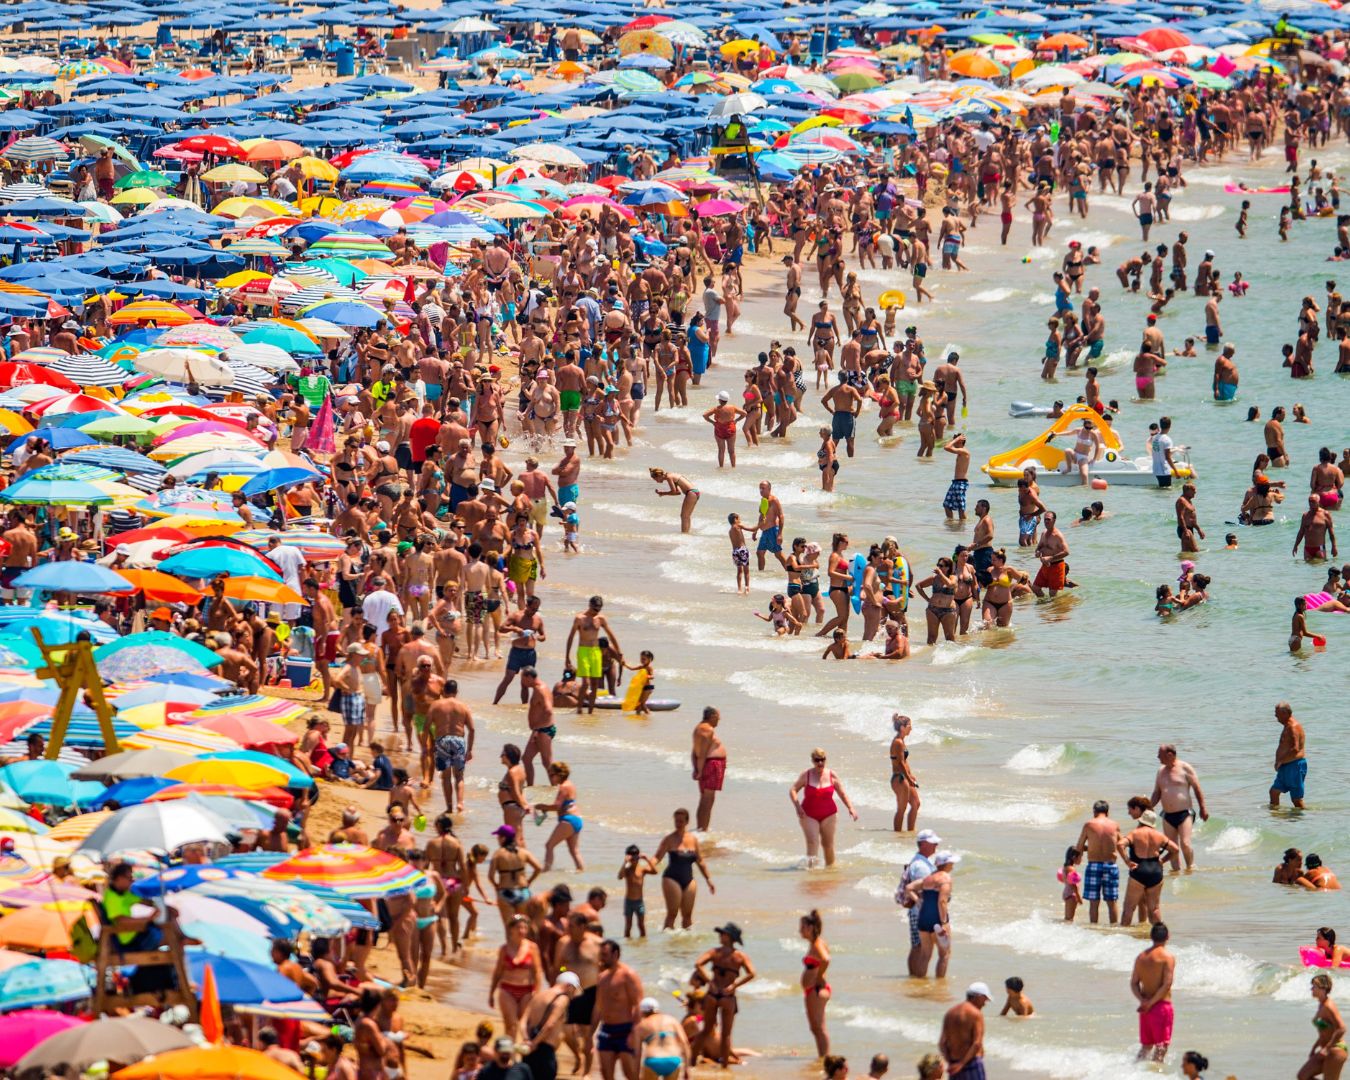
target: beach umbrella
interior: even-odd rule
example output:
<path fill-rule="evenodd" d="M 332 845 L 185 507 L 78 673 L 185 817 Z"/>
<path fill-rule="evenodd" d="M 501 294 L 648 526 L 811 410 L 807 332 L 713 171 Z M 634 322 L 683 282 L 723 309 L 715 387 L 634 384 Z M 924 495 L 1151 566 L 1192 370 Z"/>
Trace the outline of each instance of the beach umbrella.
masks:
<path fill-rule="evenodd" d="M 1036 44 L 1038 48 L 1058 50 L 1062 49 L 1077 50 L 1090 48 L 1090 44 L 1086 39 L 1076 34 L 1065 32 L 1060 32 L 1049 35 Z M 1015 40 L 1009 39 L 1009 41 L 988 44 L 1018 44 Z"/>
<path fill-rule="evenodd" d="M 18 575 L 13 582 L 13 587 L 51 592 L 64 591 L 86 594 L 129 593 L 134 591 L 134 587 L 115 572 L 97 564 L 73 561 L 45 563 Z"/>
<path fill-rule="evenodd" d="M 239 548 L 212 545 L 195 547 L 172 555 L 162 561 L 159 568 L 165 572 L 189 579 L 211 579 L 221 574 L 231 577 L 238 576 L 257 576 L 281 582 L 283 576 L 273 563 L 259 553 Z"/>
<path fill-rule="evenodd" d="M 1192 44 L 1191 39 L 1185 34 L 1169 26 L 1151 28 L 1136 36 L 1138 40 L 1144 42 L 1151 50 L 1158 51 L 1180 48 Z"/>
<path fill-rule="evenodd" d="M 92 995 L 93 970 L 67 959 L 39 959 L 0 971 L 0 1010 L 6 1011 L 56 1005 L 85 999 Z M 68 948 L 70 941 L 68 927 L 82 918 L 83 904 L 76 904 L 73 911 L 50 912 L 61 917 L 52 926 L 65 925 L 64 941 L 44 948 Z M 4 925 L 16 917 L 38 909 L 29 908 L 0 920 L 0 938 L 4 937 Z M 42 940 L 60 941 L 60 928 Z M 48 1020 L 47 1034 L 50 1038 L 56 1034 Z M 34 1047 L 30 1043 L 24 1052 Z M 75 1025 L 66 1025 L 67 1030 Z"/>
<path fill-rule="evenodd" d="M 296 1080 L 301 1075 L 260 1051 L 223 1043 L 163 1053 L 112 1074 L 112 1080 Z"/>
<path fill-rule="evenodd" d="M 218 866 L 211 864 L 185 864 L 166 869 L 135 881 L 130 890 L 137 895 L 149 898 L 193 888 L 203 885 L 221 883 L 240 878 L 246 885 L 250 882 L 256 882 L 260 885 L 268 885 L 251 872 L 227 866 Z"/>
<path fill-rule="evenodd" d="M 107 810 L 95 810 L 69 818 L 55 826 L 46 834 L 49 839 L 72 843 L 77 843 L 83 840 L 103 821 L 110 817 L 112 812 Z M 0 896 L 0 903 L 5 902 L 5 898 Z M 105 794 L 99 799 L 107 799 Z"/>
<path fill-rule="evenodd" d="M 982 53 L 972 50 L 955 54 L 948 64 L 953 72 L 973 78 L 991 79 L 1001 77 L 1007 73 L 1004 67 Z M 845 88 L 838 78 L 835 83 Z"/>
<path fill-rule="evenodd" d="M 274 723 L 244 715 L 220 715 L 195 721 L 192 726 L 222 734 L 244 747 L 262 747 L 294 743 L 298 740 L 295 734 Z"/>
<path fill-rule="evenodd" d="M 180 803 L 144 803 L 116 811 L 113 816 L 98 827 L 76 849 L 81 852 L 109 856 L 126 851 L 145 851 L 168 854 L 188 844 L 203 842 L 227 843 L 228 826 L 219 817 L 200 808 Z"/>
<path fill-rule="evenodd" d="M 111 782 L 133 779 L 152 778 L 159 779 L 167 770 L 183 763 L 182 755 L 160 749 L 124 751 L 104 757 L 77 768 L 71 774 L 71 779 Z"/>
<path fill-rule="evenodd" d="M 215 183 L 232 183 L 236 182 L 251 183 L 265 183 L 267 178 L 264 174 L 246 164 L 240 163 L 228 163 L 216 167 L 201 174 L 201 179 Z"/>
<path fill-rule="evenodd" d="M 60 806 L 72 806 L 80 794 L 94 791 L 93 787 L 81 782 L 71 780 L 70 776 L 75 767 L 66 763 L 41 759 L 15 762 L 0 769 L 0 783 L 28 802 Z"/>
<path fill-rule="evenodd" d="M 248 143 L 245 157 L 247 161 L 265 162 L 274 162 L 289 161 L 305 156 L 305 149 L 296 143 L 288 140 L 264 139 Z"/>
<path fill-rule="evenodd" d="M 87 1023 L 85 1019 L 52 1011 L 24 1010 L 10 1013 L 0 1019 L 0 1068 L 10 1070 L 16 1062 L 35 1047 L 58 1034 Z"/>
<path fill-rule="evenodd" d="M 713 117 L 727 117 L 748 114 L 768 106 L 770 102 L 759 93 L 751 92 L 741 92 L 728 95 L 718 100 L 708 114 Z"/>
<path fill-rule="evenodd" d="M 178 751 L 186 758 L 195 757 L 210 752 L 237 748 L 237 744 L 227 738 L 208 731 L 197 731 L 186 725 L 177 725 L 152 728 L 138 731 L 121 740 L 122 745 L 129 748 L 144 749 L 158 748 Z M 175 676 L 193 673 L 183 672 L 173 672 Z M 210 674 L 204 669 L 200 669 L 202 674 Z"/>
<path fill-rule="evenodd" d="M 209 955 L 191 951 L 187 955 L 190 979 L 200 987 L 206 966 L 210 965 L 215 977 L 221 1003 L 230 1005 L 256 1003 L 267 1000 L 278 1001 L 293 1001 L 305 997 L 304 992 L 293 982 L 274 968 L 249 961 Z M 181 894 L 180 899 L 186 899 L 192 894 Z M 252 1078 L 254 1074 L 246 1073 L 242 1075 Z"/>
<path fill-rule="evenodd" d="M 49 377 L 58 376 L 75 386 L 112 388 L 123 384 L 129 377 L 128 371 L 95 354 L 78 354 L 52 359 L 46 372 Z"/>
<path fill-rule="evenodd" d="M 92 973 L 89 968 L 63 960 L 40 960 L 35 965 L 23 964 L 0 972 L 0 1009 L 29 1007 L 76 1000 L 89 994 L 89 981 L 76 981 Z M 84 918 L 84 902 L 59 901 L 20 909 L 0 918 L 0 944 L 35 952 L 69 950 L 71 943 L 71 928 Z M 71 970 L 49 966 L 68 963 Z M 63 852 L 70 850 L 61 845 Z"/>
<path fill-rule="evenodd" d="M 695 205 L 695 213 L 700 217 L 730 216 L 738 213 L 745 209 L 744 205 L 733 200 L 725 199 L 710 199 Z"/>
<path fill-rule="evenodd" d="M 29 136 L 16 140 L 3 150 L 3 156 L 13 162 L 26 163 L 36 163 L 68 159 L 72 154 L 64 144 L 45 136 Z"/>
<path fill-rule="evenodd" d="M 674 57 L 674 46 L 671 40 L 649 29 L 642 28 L 630 31 L 620 37 L 617 44 L 621 56 L 639 53 L 650 53 L 668 60 Z"/>
<path fill-rule="evenodd" d="M 75 1025 L 42 1041 L 15 1063 L 11 1072 L 16 1080 L 41 1080 L 59 1070 L 68 1069 L 81 1074 L 97 1063 L 120 1065 L 194 1046 L 193 1041 L 179 1029 L 146 1016 L 137 1014 L 123 1017 L 103 1017 L 91 1023 Z"/>
<path fill-rule="evenodd" d="M 187 783 L 229 784 L 253 790 L 275 787 L 287 787 L 289 782 L 288 774 L 279 768 L 253 760 L 236 761 L 213 758 L 202 758 L 178 765 L 164 774 L 168 778 Z"/>
<path fill-rule="evenodd" d="M 192 151 L 198 153 L 238 159 L 244 159 L 247 153 L 237 141 L 227 136 L 211 133 L 206 133 L 191 136 L 173 144 L 173 149 Z"/>
<path fill-rule="evenodd" d="M 401 859 L 369 847 L 349 844 L 331 844 L 307 849 L 264 870 L 261 876 L 274 880 L 320 885 L 352 899 L 372 898 L 410 892 L 422 882 L 423 875 Z"/>
<path fill-rule="evenodd" d="M 156 570 L 138 569 L 120 569 L 115 572 L 125 579 L 137 592 L 143 592 L 148 600 L 166 604 L 179 603 L 189 605 L 199 602 L 202 597 L 201 593 L 178 579 Z"/>
<path fill-rule="evenodd" d="M 132 302 L 110 315 L 107 320 L 114 325 L 126 325 L 138 322 L 152 322 L 159 326 L 174 326 L 194 322 L 192 315 L 177 306 L 162 300 L 147 299 Z"/>
<path fill-rule="evenodd" d="M 80 386 L 63 374 L 49 369 L 46 365 L 58 358 L 57 356 L 45 357 L 40 360 L 41 366 L 37 363 L 21 362 L 0 362 L 0 388 L 20 386 L 34 383 L 72 391 L 78 390 Z M 30 354 L 37 350 L 28 350 Z"/>
<path fill-rule="evenodd" d="M 158 665 L 171 665 L 167 670 L 177 670 L 174 659 L 181 656 L 193 661 L 194 666 L 210 668 L 220 665 L 221 661 L 218 655 L 203 645 L 167 631 L 149 630 L 121 637 L 110 644 L 99 647 L 95 652 L 95 661 L 99 666 L 117 656 L 128 653 L 136 653 L 136 659 L 142 662 L 154 662 L 145 670 L 164 670 Z M 148 649 L 156 649 L 161 651 L 153 654 L 142 651 Z"/>
<path fill-rule="evenodd" d="M 170 380 L 229 386 L 233 384 L 234 376 L 226 361 L 216 355 L 184 348 L 154 348 L 137 354 L 131 361 L 136 370 L 146 374 L 157 375 Z"/>

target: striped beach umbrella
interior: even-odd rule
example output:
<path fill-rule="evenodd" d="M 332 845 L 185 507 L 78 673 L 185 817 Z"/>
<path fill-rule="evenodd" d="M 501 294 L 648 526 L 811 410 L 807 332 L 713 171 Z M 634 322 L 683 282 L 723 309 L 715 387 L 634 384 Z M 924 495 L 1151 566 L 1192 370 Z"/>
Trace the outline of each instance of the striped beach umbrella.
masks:
<path fill-rule="evenodd" d="M 226 249 L 230 254 L 246 256 L 266 256 L 274 258 L 286 258 L 291 254 L 289 249 L 273 240 L 259 237 L 260 238 L 247 238 L 233 242 Z"/>
<path fill-rule="evenodd" d="M 420 185 L 408 181 L 394 180 L 377 180 L 362 184 L 359 192 L 363 195 L 398 199 L 409 198 L 424 192 Z"/>
<path fill-rule="evenodd" d="M 58 141 L 45 136 L 29 136 L 17 140 L 3 151 L 3 156 L 13 162 L 34 163 L 67 159 L 71 157 L 71 153 L 65 145 Z"/>
<path fill-rule="evenodd" d="M 322 238 L 309 246 L 306 250 L 307 257 L 332 256 L 354 258 L 370 258 L 392 261 L 395 257 L 393 252 L 379 239 L 365 234 L 335 232 Z"/>
<path fill-rule="evenodd" d="M 129 304 L 110 315 L 107 320 L 114 325 L 125 325 L 143 321 L 156 323 L 161 326 L 181 326 L 195 321 L 192 315 L 173 304 L 163 300 L 139 300 Z"/>
<path fill-rule="evenodd" d="M 157 339 L 156 345 L 161 347 L 172 346 L 178 347 L 187 346 L 208 345 L 224 350 L 235 347 L 243 343 L 239 335 L 227 327 L 205 322 L 197 322 L 171 328 Z"/>
<path fill-rule="evenodd" d="M 374 898 L 411 892 L 422 883 L 425 875 L 395 856 L 363 845 L 337 844 L 310 848 L 264 870 L 261 876 L 273 880 L 318 885 L 355 899 Z"/>
<path fill-rule="evenodd" d="M 345 544 L 343 540 L 328 533 L 316 530 L 294 530 L 280 531 L 255 529 L 235 533 L 233 538 L 264 551 L 271 537 L 278 536 L 283 547 L 291 547 L 299 550 L 307 562 L 323 562 L 335 560 L 345 551 Z"/>
<path fill-rule="evenodd" d="M 68 379 L 79 386 L 94 386 L 108 388 L 119 386 L 128 379 L 129 373 L 117 365 L 99 356 L 92 354 L 67 355 L 44 362 L 44 366 Z"/>
<path fill-rule="evenodd" d="M 189 722 L 224 716 L 241 716 L 274 724 L 286 724 L 305 715 L 312 708 L 307 703 L 297 702 L 262 694 L 222 698 L 204 705 L 190 713 Z"/>
<path fill-rule="evenodd" d="M 42 185 L 29 182 L 18 182 L 0 187 L 0 200 L 7 202 L 53 197 L 54 193 Z"/>
<path fill-rule="evenodd" d="M 142 730 L 120 741 L 124 749 L 164 749 L 177 750 L 186 754 L 239 749 L 239 744 L 226 736 L 203 729 L 182 724 Z M 175 774 L 171 779 L 187 779 Z M 179 770 L 170 770 L 176 774 Z"/>
<path fill-rule="evenodd" d="M 281 304 L 283 308 L 294 311 L 299 311 L 307 307 L 330 300 L 355 300 L 361 298 L 356 290 L 338 284 L 309 286 L 283 298 Z"/>

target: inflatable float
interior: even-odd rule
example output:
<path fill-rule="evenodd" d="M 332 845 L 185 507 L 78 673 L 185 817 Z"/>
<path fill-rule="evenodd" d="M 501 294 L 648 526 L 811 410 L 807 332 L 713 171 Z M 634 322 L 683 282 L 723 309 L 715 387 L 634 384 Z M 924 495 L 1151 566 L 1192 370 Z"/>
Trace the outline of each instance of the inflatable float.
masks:
<path fill-rule="evenodd" d="M 1276 187 L 1261 187 L 1253 188 L 1233 183 L 1229 183 L 1224 186 L 1225 193 L 1234 194 L 1259 195 L 1276 194 L 1288 194 L 1291 188 L 1287 185 Z"/>
<path fill-rule="evenodd" d="M 862 598 L 861 591 L 867 565 L 867 558 L 860 553 L 856 553 L 851 564 L 851 602 L 854 613 L 860 613 L 862 609 Z"/>
<path fill-rule="evenodd" d="M 1009 415 L 1014 418 L 1041 418 L 1048 417 L 1053 410 L 1053 406 L 1040 406 L 1033 403 L 1021 401 L 1014 401 L 1009 404 Z"/>
<path fill-rule="evenodd" d="M 1086 420 L 1101 434 L 1103 446 L 1096 461 L 1089 466 L 1089 484 L 1099 479 L 1111 484 L 1156 487 L 1150 456 L 1132 459 L 1125 456 L 1119 435 L 1103 417 L 1085 404 L 1072 405 L 1036 438 L 1012 450 L 992 456 L 981 468 L 995 486 L 1013 487 L 1027 466 L 1036 468 L 1038 484 L 1049 486 L 1082 486 L 1082 479 L 1077 468 L 1068 466 L 1068 453 L 1075 442 L 1074 431 Z M 1186 456 L 1186 448 L 1173 446 L 1173 459 L 1178 479 L 1191 479 L 1196 475 Z"/>
<path fill-rule="evenodd" d="M 1314 967 L 1327 968 L 1331 966 L 1324 953 L 1315 946 L 1301 946 L 1298 952 L 1305 967 Z M 1345 968 L 1350 967 L 1350 956 L 1343 958 L 1339 968 Z"/>
<path fill-rule="evenodd" d="M 906 298 L 904 293 L 899 290 L 889 290 L 882 293 L 878 298 L 878 304 L 883 310 L 896 309 L 904 309 L 906 302 Z"/>

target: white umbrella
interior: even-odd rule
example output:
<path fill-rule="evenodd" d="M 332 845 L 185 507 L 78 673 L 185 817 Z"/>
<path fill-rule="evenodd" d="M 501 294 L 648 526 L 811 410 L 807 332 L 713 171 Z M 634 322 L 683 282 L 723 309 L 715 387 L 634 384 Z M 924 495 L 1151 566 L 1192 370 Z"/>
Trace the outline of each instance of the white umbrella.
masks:
<path fill-rule="evenodd" d="M 186 382 L 194 379 L 198 382 L 226 386 L 233 385 L 235 377 L 227 362 L 218 355 L 180 348 L 148 349 L 133 358 L 133 364 L 138 371 L 163 377 L 178 382 Z"/>
<path fill-rule="evenodd" d="M 169 854 L 188 844 L 204 842 L 227 843 L 228 824 L 215 814 L 181 800 L 145 803 L 116 811 L 113 816 L 102 823 L 82 842 L 78 850 L 86 854 L 114 855 L 124 851 L 146 851 Z"/>
<path fill-rule="evenodd" d="M 451 33 L 486 33 L 495 31 L 499 29 L 497 25 L 485 19 L 469 16 L 456 19 L 448 28 L 446 32 Z"/>
<path fill-rule="evenodd" d="M 180 924 L 201 922 L 226 927 L 235 932 L 261 938 L 271 938 L 271 932 L 265 924 L 236 907 L 224 901 L 188 890 L 176 892 L 172 899 L 172 905 L 177 911 Z"/>
<path fill-rule="evenodd" d="M 347 330 L 327 320 L 313 317 L 307 317 L 296 320 L 314 335 L 322 339 L 349 340 L 352 336 Z"/>
<path fill-rule="evenodd" d="M 87 763 L 72 773 L 72 779 L 111 782 L 127 779 L 162 776 L 167 770 L 184 764 L 184 755 L 157 748 L 156 749 L 123 751 Z M 160 550 L 169 545 L 166 541 L 152 541 Z"/>
<path fill-rule="evenodd" d="M 268 371 L 287 372 L 299 372 L 299 366 L 289 353 L 277 346 L 263 342 L 243 343 L 238 346 L 232 347 L 223 355 L 230 361 L 240 361 Z"/>
<path fill-rule="evenodd" d="M 584 167 L 584 162 L 574 151 L 560 145 L 547 143 L 535 143 L 513 149 L 510 153 L 511 157 L 537 161 L 542 163 L 575 168 Z"/>
<path fill-rule="evenodd" d="M 1075 86 L 1087 81 L 1085 77 L 1072 69 L 1058 65 L 1047 65 L 1034 69 L 1016 80 L 1021 87 Z"/>
<path fill-rule="evenodd" d="M 689 47 L 701 47 L 707 44 L 708 38 L 705 32 L 693 24 L 683 20 L 672 20 L 652 27 L 654 32 L 670 41 L 674 45 Z"/>
<path fill-rule="evenodd" d="M 769 101 L 758 93 L 750 92 L 739 92 L 728 95 L 717 102 L 710 111 L 709 115 L 713 117 L 725 117 L 748 114 L 758 109 L 768 107 Z"/>
<path fill-rule="evenodd" d="M 230 449 L 209 450 L 186 457 L 168 469 L 168 475 L 172 475 L 178 480 L 185 480 L 195 474 L 205 470 L 228 472 L 231 466 L 261 457 L 261 446 L 260 453 L 251 457 L 236 450 Z"/>

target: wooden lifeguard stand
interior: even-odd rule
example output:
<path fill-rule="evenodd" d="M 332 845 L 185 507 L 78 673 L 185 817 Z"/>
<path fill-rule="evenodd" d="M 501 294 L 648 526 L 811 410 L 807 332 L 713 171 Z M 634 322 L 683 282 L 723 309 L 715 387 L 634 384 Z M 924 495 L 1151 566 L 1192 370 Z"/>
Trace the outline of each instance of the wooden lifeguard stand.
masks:
<path fill-rule="evenodd" d="M 164 947 L 156 950 L 122 951 L 115 947 L 116 935 L 105 923 L 100 926 L 95 963 L 96 978 L 91 1008 L 96 1017 L 127 1009 L 181 1004 L 187 1007 L 192 1023 L 199 1019 L 199 1002 L 193 991 L 184 951 L 184 938 L 175 920 L 166 919 L 162 928 Z M 97 715 L 107 753 L 120 751 L 113 723 L 113 710 L 104 693 L 102 677 L 98 674 L 92 641 L 76 641 L 66 645 L 47 645 L 36 628 L 31 632 L 46 664 L 35 672 L 41 677 L 55 680 L 61 692 L 54 709 L 46 759 L 55 760 L 64 742 L 75 706 L 82 692 Z M 110 990 L 110 972 L 121 967 L 173 967 L 178 986 L 150 993 L 118 994 Z M 91 902 L 85 918 L 102 921 L 102 907 Z"/>

